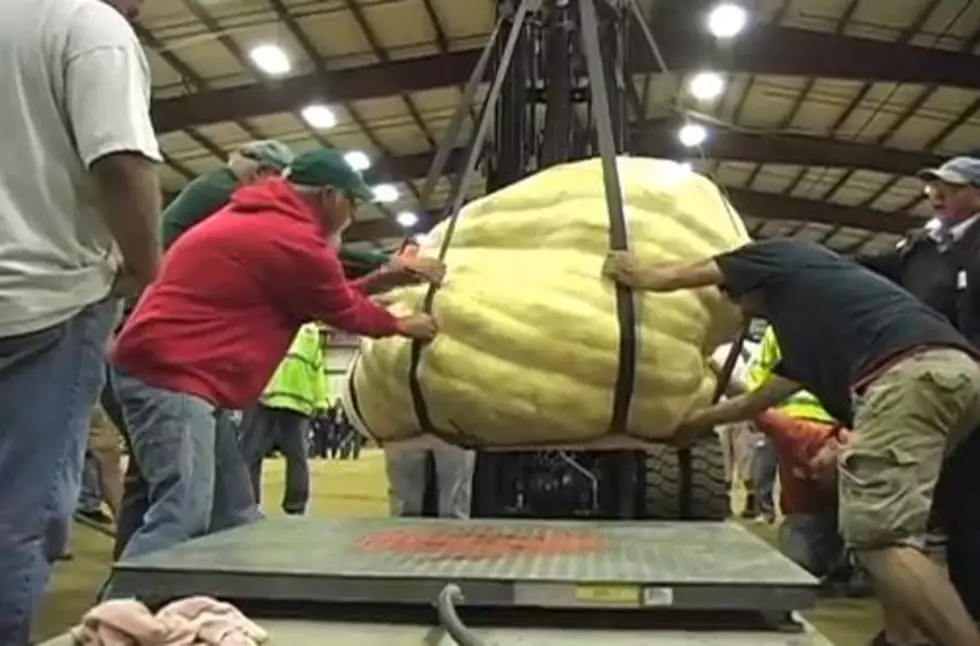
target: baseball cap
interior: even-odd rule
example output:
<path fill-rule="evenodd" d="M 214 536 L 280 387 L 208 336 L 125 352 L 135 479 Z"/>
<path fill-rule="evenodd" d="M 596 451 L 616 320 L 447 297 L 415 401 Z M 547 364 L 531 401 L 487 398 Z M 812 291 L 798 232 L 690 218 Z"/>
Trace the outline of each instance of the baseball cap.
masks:
<path fill-rule="evenodd" d="M 980 159 L 964 156 L 960 156 L 949 160 L 937 168 L 924 169 L 918 172 L 918 177 L 925 181 L 939 181 L 949 184 L 963 186 L 970 185 L 980 187 Z"/>
<path fill-rule="evenodd" d="M 288 146 L 276 140 L 260 140 L 251 142 L 240 147 L 237 152 L 244 157 L 258 161 L 281 170 L 283 170 L 289 166 L 294 157 L 292 152 Z"/>
<path fill-rule="evenodd" d="M 374 192 L 366 183 L 361 173 L 351 167 L 340 152 L 329 148 L 319 148 L 299 155 L 291 163 L 285 174 L 289 181 L 295 184 L 305 186 L 334 188 L 345 192 L 358 199 L 371 202 L 375 200 Z"/>

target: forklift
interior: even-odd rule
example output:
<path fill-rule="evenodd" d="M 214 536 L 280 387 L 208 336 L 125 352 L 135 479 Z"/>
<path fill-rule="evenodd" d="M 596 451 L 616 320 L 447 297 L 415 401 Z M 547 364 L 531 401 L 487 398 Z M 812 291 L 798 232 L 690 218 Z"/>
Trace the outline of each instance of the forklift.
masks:
<path fill-rule="evenodd" d="M 818 581 L 737 523 L 726 521 L 729 505 L 720 443 L 706 440 L 684 451 L 665 446 L 651 451 L 479 453 L 474 477 L 474 519 L 406 518 L 273 518 L 115 564 L 114 585 L 119 592 L 156 604 L 184 596 L 204 594 L 230 601 L 270 632 L 272 644 L 449 645 L 574 645 L 599 643 L 676 645 L 831 646 L 798 613 L 816 604 Z M 444 217 L 449 220 L 443 255 L 465 195 L 466 182 L 483 160 L 491 192 L 556 163 L 601 156 L 606 185 L 612 248 L 625 248 L 625 225 L 614 157 L 630 153 L 630 114 L 642 120 L 641 105 L 631 79 L 630 33 L 637 29 L 654 53 L 653 37 L 635 0 L 500 0 L 496 25 L 468 84 L 425 183 L 423 202 L 444 173 L 453 143 L 481 85 L 490 82 Z M 619 294 L 620 330 L 627 352 L 621 366 L 614 424 L 621 424 L 628 409 L 632 380 L 628 343 L 635 334 L 628 292 Z M 721 373 L 719 397 L 748 330 L 735 342 Z"/>

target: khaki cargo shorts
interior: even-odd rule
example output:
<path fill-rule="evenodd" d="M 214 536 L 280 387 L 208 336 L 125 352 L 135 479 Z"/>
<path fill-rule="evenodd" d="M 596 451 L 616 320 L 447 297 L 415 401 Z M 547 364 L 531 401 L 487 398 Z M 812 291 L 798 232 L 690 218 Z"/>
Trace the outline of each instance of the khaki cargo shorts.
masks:
<path fill-rule="evenodd" d="M 870 384 L 856 403 L 854 433 L 849 444 L 841 450 L 839 461 L 840 530 L 848 544 L 857 548 L 872 548 L 893 545 L 907 545 L 926 550 L 928 527 L 934 492 L 945 458 L 980 422 L 980 364 L 963 352 L 953 349 L 934 349 L 918 353 L 896 363 Z"/>

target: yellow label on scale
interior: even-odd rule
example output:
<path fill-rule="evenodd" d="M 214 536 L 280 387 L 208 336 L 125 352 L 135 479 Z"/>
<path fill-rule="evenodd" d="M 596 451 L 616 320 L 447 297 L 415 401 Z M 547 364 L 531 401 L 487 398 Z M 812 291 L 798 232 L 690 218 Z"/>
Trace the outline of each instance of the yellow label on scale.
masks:
<path fill-rule="evenodd" d="M 640 596 L 640 588 L 636 586 L 581 585 L 576 587 L 576 600 L 594 603 L 608 603 L 623 604 L 627 603 L 638 604 Z"/>

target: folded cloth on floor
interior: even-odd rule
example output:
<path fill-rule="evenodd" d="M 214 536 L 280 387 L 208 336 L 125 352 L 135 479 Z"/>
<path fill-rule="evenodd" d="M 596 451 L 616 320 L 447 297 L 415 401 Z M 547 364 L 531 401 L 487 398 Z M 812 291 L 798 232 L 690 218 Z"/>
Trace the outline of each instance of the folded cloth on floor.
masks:
<path fill-rule="evenodd" d="M 73 643 L 79 646 L 257 646 L 269 640 L 266 631 L 246 617 L 234 606 L 208 597 L 198 596 L 178 600 L 166 606 L 155 615 L 143 604 L 134 599 L 114 600 L 102 603 L 87 612 L 78 626 L 72 630 Z"/>

